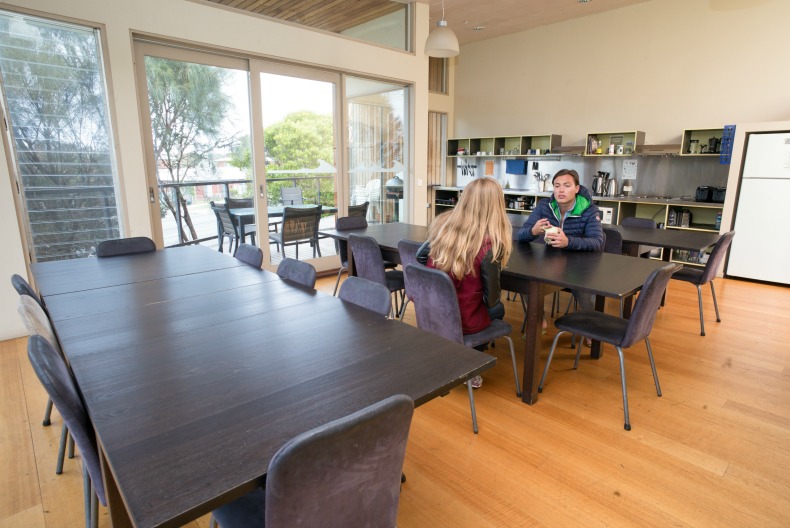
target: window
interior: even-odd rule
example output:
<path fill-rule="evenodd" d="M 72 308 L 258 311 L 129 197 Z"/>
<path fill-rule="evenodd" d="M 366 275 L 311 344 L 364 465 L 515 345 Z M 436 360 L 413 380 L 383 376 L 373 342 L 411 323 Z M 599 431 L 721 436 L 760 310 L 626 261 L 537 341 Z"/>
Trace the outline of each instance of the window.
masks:
<path fill-rule="evenodd" d="M 32 260 L 37 262 L 90 256 L 100 241 L 121 236 L 116 188 L 117 177 L 98 30 L 0 10 L 0 72 L 4 93 L 4 105 L 8 118 L 8 139 L 26 218 L 26 232 Z"/>
<path fill-rule="evenodd" d="M 444 94 L 448 94 L 447 85 L 447 68 L 448 60 L 445 58 L 429 57 L 429 91 Z"/>

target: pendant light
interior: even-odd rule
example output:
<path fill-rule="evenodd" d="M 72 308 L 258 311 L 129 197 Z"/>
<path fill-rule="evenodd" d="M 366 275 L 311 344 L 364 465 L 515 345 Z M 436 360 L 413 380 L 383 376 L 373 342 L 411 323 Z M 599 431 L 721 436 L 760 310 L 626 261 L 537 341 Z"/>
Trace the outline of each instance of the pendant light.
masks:
<path fill-rule="evenodd" d="M 459 54 L 459 45 L 457 37 L 449 27 L 444 17 L 444 0 L 442 0 L 442 19 L 437 23 L 437 27 L 430 33 L 425 45 L 425 53 L 432 57 L 446 58 L 455 56 Z"/>

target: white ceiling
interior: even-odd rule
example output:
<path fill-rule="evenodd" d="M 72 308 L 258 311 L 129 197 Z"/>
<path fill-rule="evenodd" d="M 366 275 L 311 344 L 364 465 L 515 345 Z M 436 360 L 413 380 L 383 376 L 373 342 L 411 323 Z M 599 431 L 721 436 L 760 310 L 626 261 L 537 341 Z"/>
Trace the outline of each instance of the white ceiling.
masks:
<path fill-rule="evenodd" d="M 584 3 L 577 0 L 444 0 L 445 17 L 450 28 L 455 32 L 461 45 L 502 36 L 585 16 L 592 15 L 641 3 L 652 0 L 590 0 Z M 431 29 L 442 18 L 442 0 L 426 0 L 430 7 Z M 483 27 L 486 29 L 474 31 L 474 27 Z"/>

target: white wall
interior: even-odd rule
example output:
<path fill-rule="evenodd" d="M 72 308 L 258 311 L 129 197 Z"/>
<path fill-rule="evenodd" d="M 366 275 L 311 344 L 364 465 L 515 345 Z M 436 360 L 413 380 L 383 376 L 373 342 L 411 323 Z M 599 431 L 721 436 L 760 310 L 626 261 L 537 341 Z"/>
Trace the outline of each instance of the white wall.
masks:
<path fill-rule="evenodd" d="M 10 0 L 0 7 L 16 7 L 37 11 L 43 16 L 51 14 L 104 25 L 110 76 L 109 82 L 113 95 L 111 105 L 118 142 L 118 154 L 122 183 L 122 202 L 127 236 L 151 235 L 146 188 L 143 148 L 133 64 L 132 33 L 142 33 L 188 41 L 311 65 L 323 66 L 347 72 L 414 84 L 412 97 L 413 111 L 410 171 L 414 174 L 424 174 L 427 161 L 428 61 L 422 50 L 428 31 L 428 6 L 416 3 L 415 54 L 359 43 L 349 39 L 271 21 L 185 0 L 68 0 Z M 26 276 L 22 245 L 14 214 L 13 189 L 8 172 L 6 155 L 0 151 L 0 217 L 6 227 L 0 234 L 0 244 L 4 248 L 0 268 L 0 277 L 8 277 L 15 272 Z M 0 287 L 0 340 L 22 335 L 24 330 L 15 311 L 16 297 L 6 278 L 5 286 Z M 427 189 L 412 186 L 413 192 L 424 203 Z M 424 211 L 419 211 L 413 221 L 426 218 Z"/>
<path fill-rule="evenodd" d="M 790 57 L 787 53 L 787 32 L 790 19 L 790 0 L 654 0 L 629 7 L 462 47 L 456 60 L 455 137 L 554 133 L 563 135 L 563 145 L 582 145 L 588 132 L 645 130 L 647 144 L 680 143 L 682 129 L 717 127 L 736 123 L 784 120 L 790 119 Z"/>

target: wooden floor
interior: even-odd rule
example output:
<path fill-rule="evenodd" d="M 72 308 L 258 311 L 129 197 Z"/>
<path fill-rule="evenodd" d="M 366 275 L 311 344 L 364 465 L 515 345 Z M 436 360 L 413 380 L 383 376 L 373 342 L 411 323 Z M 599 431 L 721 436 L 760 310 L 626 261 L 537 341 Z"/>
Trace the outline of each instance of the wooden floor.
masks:
<path fill-rule="evenodd" d="M 633 431 L 624 431 L 619 374 L 615 350 L 606 346 L 602 360 L 583 359 L 578 370 L 572 371 L 572 351 L 566 345 L 557 352 L 544 392 L 535 406 L 526 406 L 516 398 L 504 340 L 493 351 L 501 361 L 484 376 L 484 386 L 475 392 L 480 432 L 472 434 L 466 390 L 458 389 L 415 410 L 404 470 L 408 478 L 402 492 L 398 524 L 399 528 L 462 527 L 595 526 L 790 527 L 790 289 L 717 278 L 716 283 L 723 322 L 716 325 L 709 289 L 704 290 L 708 336 L 700 337 L 695 288 L 685 283 L 670 283 L 667 306 L 659 311 L 651 339 L 664 397 L 655 394 L 643 344 L 625 353 Z M 54 474 L 61 419 L 55 412 L 52 427 L 41 427 L 46 398 L 27 361 L 24 338 L 0 343 L 0 527 L 80 527 L 84 521 L 79 457 L 66 461 L 64 475 Z M 520 327 L 520 305 L 506 302 L 509 321 Z M 334 277 L 319 280 L 319 289 L 332 293 Z M 543 343 L 544 361 L 554 332 L 551 325 Z M 513 335 L 519 357 L 523 343 L 517 333 Z M 207 516 L 188 526 L 208 527 Z M 100 509 L 102 527 L 109 525 L 105 509 Z M 406 321 L 415 323 L 410 309 Z"/>

